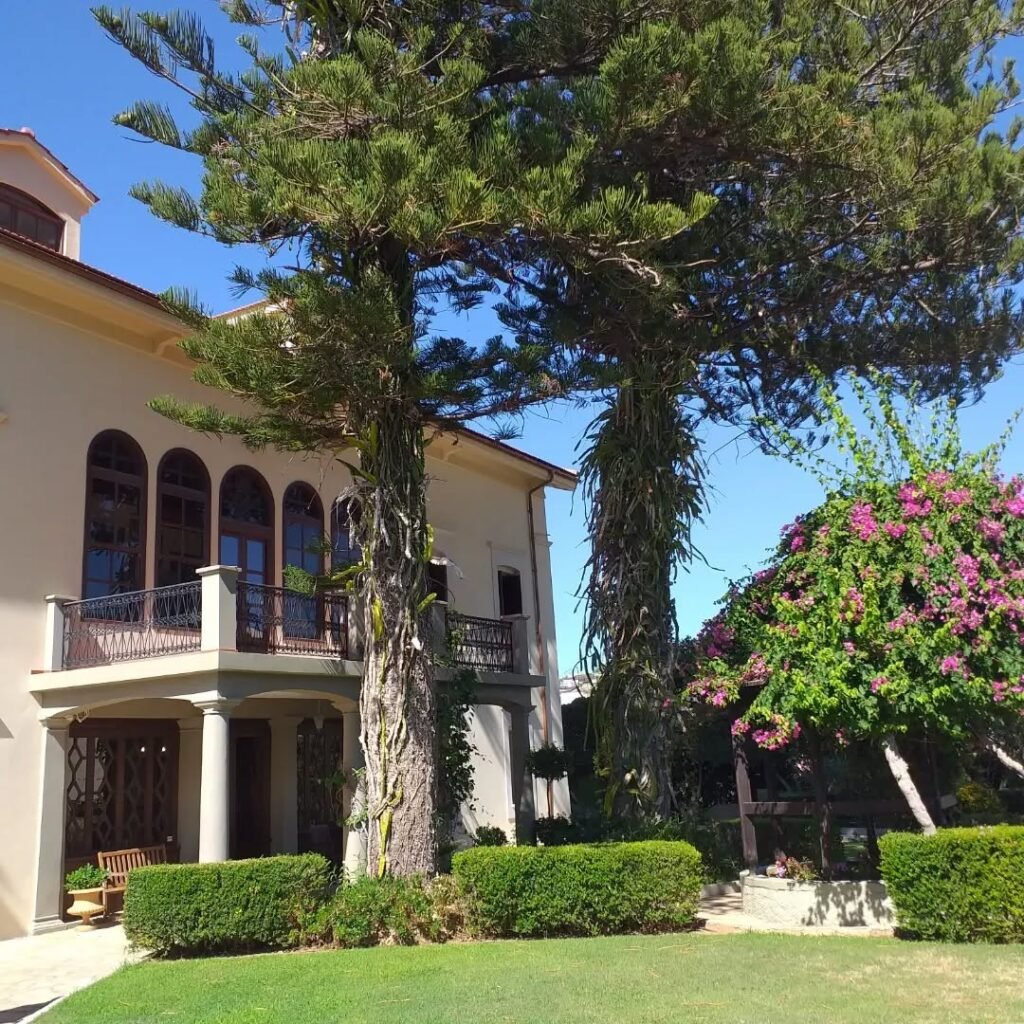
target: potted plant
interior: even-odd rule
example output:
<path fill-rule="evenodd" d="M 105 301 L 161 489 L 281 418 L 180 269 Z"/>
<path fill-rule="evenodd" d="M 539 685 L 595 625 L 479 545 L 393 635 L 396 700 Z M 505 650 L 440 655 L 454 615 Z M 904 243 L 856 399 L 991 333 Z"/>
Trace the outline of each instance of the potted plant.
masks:
<path fill-rule="evenodd" d="M 108 873 L 94 864 L 89 863 L 80 866 L 67 874 L 65 881 L 65 889 L 73 899 L 73 903 L 68 909 L 69 914 L 80 917 L 84 926 L 90 926 L 93 915 L 103 913 L 102 890 Z"/>

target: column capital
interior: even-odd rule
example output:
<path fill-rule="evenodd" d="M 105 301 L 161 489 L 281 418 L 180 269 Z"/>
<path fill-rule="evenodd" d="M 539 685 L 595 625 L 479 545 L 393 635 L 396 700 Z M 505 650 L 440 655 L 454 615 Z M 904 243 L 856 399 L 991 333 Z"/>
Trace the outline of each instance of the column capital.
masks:
<path fill-rule="evenodd" d="M 219 715 L 227 717 L 242 702 L 239 700 L 233 700 L 217 698 L 197 701 L 193 701 L 193 706 L 202 711 L 203 715 Z"/>
<path fill-rule="evenodd" d="M 241 567 L 228 565 L 215 564 L 213 565 L 201 567 L 195 570 L 196 574 L 201 577 L 209 575 L 238 576 L 241 572 Z"/>
<path fill-rule="evenodd" d="M 180 732 L 197 731 L 201 730 L 203 719 L 201 715 L 177 719 L 178 728 Z"/>
<path fill-rule="evenodd" d="M 40 718 L 40 724 L 47 732 L 54 733 L 67 732 L 71 726 L 72 719 L 65 716 L 53 716 L 55 717 Z"/>
<path fill-rule="evenodd" d="M 79 598 L 71 596 L 55 594 L 49 594 L 44 597 L 44 601 L 49 604 L 57 604 L 62 605 L 79 600 Z"/>

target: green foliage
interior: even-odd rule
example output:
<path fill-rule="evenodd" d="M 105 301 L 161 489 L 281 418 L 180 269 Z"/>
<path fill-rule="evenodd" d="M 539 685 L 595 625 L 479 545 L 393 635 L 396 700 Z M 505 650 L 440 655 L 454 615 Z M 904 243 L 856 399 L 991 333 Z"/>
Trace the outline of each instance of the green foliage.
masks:
<path fill-rule="evenodd" d="M 340 886 L 331 902 L 317 918 L 321 936 L 328 942 L 346 948 L 391 944 L 410 945 L 421 941 L 438 942 L 446 938 L 445 921 L 435 908 L 430 887 L 419 876 L 398 878 L 363 878 Z"/>
<path fill-rule="evenodd" d="M 238 952 L 289 947 L 299 943 L 299 923 L 328 897 L 332 884 L 332 872 L 328 861 L 320 855 L 308 854 L 206 864 L 184 864 L 143 867 L 131 872 L 125 896 L 123 921 L 126 935 L 133 944 L 164 954 L 198 955 L 219 952 Z"/>
<path fill-rule="evenodd" d="M 79 866 L 67 874 L 65 880 L 65 889 L 69 891 L 101 888 L 107 879 L 107 872 L 96 865 L 90 863 Z"/>
<path fill-rule="evenodd" d="M 463 804 L 472 799 L 474 775 L 472 757 L 475 749 L 469 738 L 469 734 L 478 680 L 475 671 L 468 669 L 453 670 L 449 679 L 437 689 L 436 704 L 437 738 L 439 754 L 438 799 L 439 837 L 449 840 Z"/>
<path fill-rule="evenodd" d="M 842 744 L 858 738 L 880 740 L 894 734 L 926 730 L 954 742 L 967 742 L 993 728 L 1017 722 L 1024 707 L 1024 651 L 1018 637 L 1024 622 L 1024 479 L 1002 480 L 996 473 L 999 445 L 968 455 L 961 450 L 954 407 L 946 404 L 904 420 L 896 407 L 890 383 L 876 377 L 876 404 L 855 384 L 872 433 L 861 436 L 842 409 L 834 391 L 824 387 L 821 395 L 839 451 L 851 461 L 836 473 L 818 459 L 817 468 L 831 490 L 826 503 L 784 528 L 782 540 L 768 567 L 728 593 L 723 611 L 706 625 L 698 642 L 701 653 L 687 694 L 720 706 L 738 699 L 742 690 L 757 686 L 756 697 L 732 728 L 770 750 L 786 745 L 808 726 Z M 783 432 L 781 438 L 799 459 L 799 442 Z"/>
<path fill-rule="evenodd" d="M 694 923 L 703 875 L 699 853 L 685 842 L 649 842 L 585 846 L 480 848 L 460 852 L 454 857 L 453 872 L 465 895 L 469 929 L 480 935 L 498 937 L 532 937 L 562 935 L 592 935 L 634 931 L 658 931 L 687 928 Z"/>
<path fill-rule="evenodd" d="M 944 829 L 931 836 L 892 832 L 880 838 L 882 876 L 894 904 L 900 931 L 910 937 L 951 942 L 1024 942 L 1024 827 L 1010 826 Z"/>
<path fill-rule="evenodd" d="M 509 841 L 507 833 L 503 828 L 496 826 L 480 826 L 476 831 L 473 837 L 474 846 L 507 846 Z"/>
<path fill-rule="evenodd" d="M 999 814 L 1003 809 L 1002 803 L 997 792 L 990 786 L 976 780 L 970 780 L 959 786 L 956 792 L 957 801 L 961 810 L 969 814 Z"/>
<path fill-rule="evenodd" d="M 565 816 L 537 817 L 534 823 L 534 838 L 537 843 L 545 847 L 561 846 L 582 841 L 583 837 L 577 825 Z"/>
<path fill-rule="evenodd" d="M 557 780 L 565 777 L 572 766 L 572 757 L 567 751 L 547 742 L 529 753 L 526 760 L 526 767 L 535 777 L 548 780 Z"/>

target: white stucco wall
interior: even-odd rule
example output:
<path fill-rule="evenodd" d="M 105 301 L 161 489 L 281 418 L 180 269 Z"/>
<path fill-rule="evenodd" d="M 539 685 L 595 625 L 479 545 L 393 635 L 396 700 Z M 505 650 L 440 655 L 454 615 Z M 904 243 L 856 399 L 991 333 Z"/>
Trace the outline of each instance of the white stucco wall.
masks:
<path fill-rule="evenodd" d="M 153 586 L 156 543 L 156 469 L 164 452 L 182 446 L 198 454 L 209 472 L 212 486 L 211 551 L 217 552 L 217 494 L 224 473 L 237 464 L 251 465 L 265 476 L 275 500 L 275 571 L 279 583 L 282 560 L 280 518 L 283 493 L 289 484 L 300 479 L 319 489 L 326 510 L 348 480 L 347 471 L 323 459 L 248 452 L 235 440 L 203 437 L 161 418 L 146 407 L 147 399 L 167 393 L 204 402 L 219 398 L 193 383 L 184 369 L 116 340 L 117 332 L 97 333 L 48 316 L 45 306 L 8 287 L 0 275 L 0 663 L 0 799 L 5 812 L 5 838 L 0 847 L 0 938 L 24 932 L 30 924 L 38 842 L 42 740 L 38 706 L 31 694 L 32 675 L 43 663 L 44 594 L 80 595 L 87 449 L 95 434 L 112 427 L 129 433 L 141 446 L 148 462 L 146 586 Z M 491 617 L 497 614 L 494 566 L 511 563 L 522 569 L 525 611 L 534 616 L 525 495 L 537 479 L 477 452 L 473 467 L 459 464 L 466 452 L 439 441 L 430 453 L 428 505 L 439 548 L 460 567 L 449 575 L 454 606 L 466 612 Z M 476 805 L 487 823 L 506 824 L 511 816 L 507 783 L 508 731 L 501 708 L 481 707 L 475 716 L 473 738 L 478 748 Z M 544 658 L 535 650 L 532 657 L 552 681 L 548 693 L 537 689 L 534 704 L 549 706 L 549 734 L 560 736 L 551 588 L 546 543 L 539 544 L 539 570 Z M 538 537 L 544 539 L 543 491 L 534 498 Z M 534 734 L 540 736 L 543 719 L 534 711 Z M 538 813 L 547 813 L 538 794 Z"/>

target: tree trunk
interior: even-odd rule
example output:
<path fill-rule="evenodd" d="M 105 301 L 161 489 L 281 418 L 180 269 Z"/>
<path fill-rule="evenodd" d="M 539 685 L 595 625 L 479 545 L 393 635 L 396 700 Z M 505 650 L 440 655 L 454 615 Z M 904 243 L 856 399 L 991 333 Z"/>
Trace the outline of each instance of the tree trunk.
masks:
<path fill-rule="evenodd" d="M 585 586 L 586 614 L 583 646 L 587 662 L 597 677 L 591 712 L 597 740 L 597 766 L 608 782 L 606 810 L 617 815 L 664 818 L 672 811 L 670 720 L 676 650 L 675 610 L 671 590 L 676 565 L 690 556 L 690 526 L 701 510 L 701 486 L 697 445 L 678 398 L 679 370 L 661 366 L 653 357 L 640 353 L 623 372 L 624 379 L 588 437 L 589 447 L 582 464 L 592 547 Z"/>
<path fill-rule="evenodd" d="M 911 776 L 908 764 L 899 752 L 895 735 L 890 733 L 881 741 L 886 760 L 896 782 L 907 802 L 913 815 L 927 836 L 936 833 L 936 826 Z"/>
<path fill-rule="evenodd" d="M 988 748 L 1005 767 L 1024 778 L 1024 763 L 1016 759 L 994 741 L 989 740 L 988 744 Z"/>
<path fill-rule="evenodd" d="M 426 593 L 427 535 L 423 433 L 418 420 L 398 403 L 382 405 L 372 427 L 361 433 L 361 469 L 367 476 L 356 485 L 359 506 L 356 527 L 364 557 L 362 584 L 365 648 L 360 705 L 362 720 L 361 742 L 365 752 L 368 831 L 368 872 L 374 876 L 436 873 L 436 731 L 430 636 L 419 607 Z"/>

